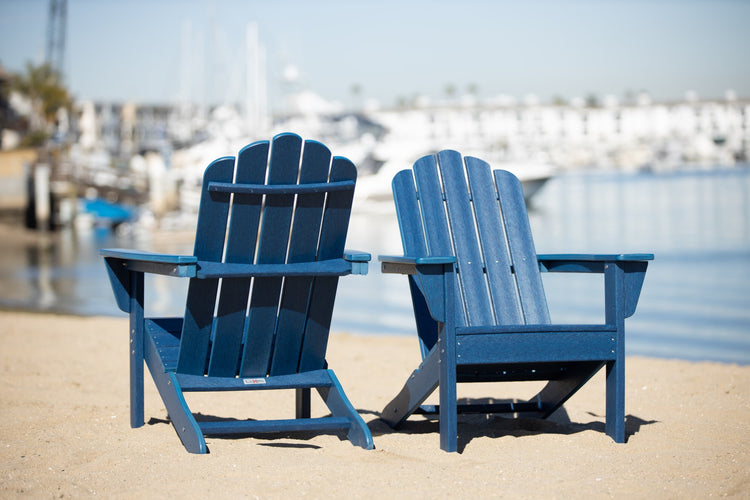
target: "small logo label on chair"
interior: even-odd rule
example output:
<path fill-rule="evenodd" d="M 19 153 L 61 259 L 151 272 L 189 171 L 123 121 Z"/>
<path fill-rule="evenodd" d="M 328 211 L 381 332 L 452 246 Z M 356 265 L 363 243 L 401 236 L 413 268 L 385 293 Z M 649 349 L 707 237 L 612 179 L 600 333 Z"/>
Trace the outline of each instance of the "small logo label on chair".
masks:
<path fill-rule="evenodd" d="M 244 385 L 249 385 L 266 384 L 266 379 L 264 378 L 244 378 L 243 381 Z"/>

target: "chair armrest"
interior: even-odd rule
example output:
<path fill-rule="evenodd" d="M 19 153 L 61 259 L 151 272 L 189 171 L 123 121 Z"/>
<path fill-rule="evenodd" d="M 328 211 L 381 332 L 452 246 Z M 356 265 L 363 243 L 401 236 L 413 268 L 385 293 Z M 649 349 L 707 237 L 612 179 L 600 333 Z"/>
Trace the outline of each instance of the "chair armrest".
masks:
<path fill-rule="evenodd" d="M 101 249 L 99 254 L 104 257 L 109 277 L 118 307 L 125 312 L 131 313 L 131 300 L 143 301 L 143 273 L 149 273 L 180 277 L 195 277 L 197 268 L 197 258 L 193 256 L 162 254 L 126 249 Z"/>
<path fill-rule="evenodd" d="M 606 263 L 614 263 L 618 262 L 627 263 L 644 263 L 654 259 L 654 254 L 639 253 L 637 254 L 541 254 L 537 255 L 541 272 L 586 272 L 603 273 Z"/>
<path fill-rule="evenodd" d="M 193 256 L 166 254 L 156 253 L 136 250 L 115 248 L 113 249 L 103 249 L 99 252 L 107 261 L 111 265 L 115 264 L 128 271 L 143 272 L 181 277 L 196 277 L 197 257 Z"/>
<path fill-rule="evenodd" d="M 348 261 L 353 262 L 369 262 L 372 257 L 370 253 L 356 250 L 345 249 L 344 253 L 343 258 Z"/>
<path fill-rule="evenodd" d="M 445 322 L 452 309 L 446 305 L 451 299 L 455 284 L 455 270 L 456 256 L 393 256 L 381 255 L 377 258 L 381 261 L 382 273 L 393 273 L 410 275 L 410 283 L 415 283 L 424 298 L 426 306 L 431 317 L 438 322 Z"/>
<path fill-rule="evenodd" d="M 564 272 L 605 273 L 605 302 L 610 295 L 614 297 L 613 287 L 615 287 L 616 280 L 615 276 L 620 274 L 622 280 L 624 295 L 623 301 L 616 308 L 624 318 L 634 315 L 644 280 L 648 262 L 654 259 L 654 254 L 612 254 L 608 255 L 598 254 L 544 254 L 537 256 L 541 272 Z M 616 268 L 609 267 L 612 264 L 617 264 Z"/>
<path fill-rule="evenodd" d="M 352 264 L 351 274 L 364 275 L 368 274 L 369 263 L 372 257 L 370 253 L 366 252 L 346 249 L 343 256 L 344 260 Z"/>
<path fill-rule="evenodd" d="M 410 256 L 397 256 L 379 255 L 378 259 L 381 263 L 382 273 L 416 274 L 417 270 L 417 266 L 424 267 L 442 266 L 446 264 L 454 264 L 457 258 L 453 256 L 422 256 L 418 257 Z"/>

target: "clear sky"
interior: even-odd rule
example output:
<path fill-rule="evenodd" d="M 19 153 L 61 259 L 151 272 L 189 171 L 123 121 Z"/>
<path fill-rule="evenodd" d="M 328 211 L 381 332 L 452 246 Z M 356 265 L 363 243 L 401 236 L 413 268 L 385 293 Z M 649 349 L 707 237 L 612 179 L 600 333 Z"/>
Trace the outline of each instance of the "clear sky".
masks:
<path fill-rule="evenodd" d="M 289 86 L 281 83 L 285 68 L 296 67 L 300 75 L 295 87 L 309 89 L 328 99 L 351 103 L 353 84 L 361 86 L 360 99 L 376 99 L 386 105 L 421 94 L 440 100 L 451 85 L 459 95 L 474 84 L 480 97 L 537 95 L 541 99 L 614 95 L 621 98 L 628 92 L 647 91 L 657 100 L 682 98 L 689 89 L 704 98 L 722 97 L 728 88 L 741 97 L 750 97 L 750 1 L 711 0 L 485 1 L 421 1 L 161 0 L 68 0 L 65 76 L 76 98 L 145 102 L 172 102 L 186 96 L 198 101 L 239 100 L 244 93 L 245 65 L 245 31 L 249 22 L 257 22 L 260 41 L 267 51 L 268 90 L 273 108 Z M 48 11 L 48 0 L 0 0 L 0 62 L 8 71 L 21 71 L 26 61 L 41 62 L 44 58 Z"/>

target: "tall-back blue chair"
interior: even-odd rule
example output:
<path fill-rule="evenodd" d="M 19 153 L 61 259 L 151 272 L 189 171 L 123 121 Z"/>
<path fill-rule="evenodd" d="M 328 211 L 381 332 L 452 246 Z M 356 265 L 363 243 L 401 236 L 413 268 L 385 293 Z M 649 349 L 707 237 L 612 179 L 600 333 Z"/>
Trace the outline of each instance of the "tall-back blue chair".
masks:
<path fill-rule="evenodd" d="M 520 181 L 508 171 L 492 170 L 486 162 L 451 150 L 418 159 L 412 170 L 399 171 L 392 183 L 404 252 L 402 257 L 380 256 L 383 272 L 408 275 L 423 360 L 400 392 L 382 411 L 382 419 L 395 427 L 416 411 L 439 413 L 441 449 L 457 451 L 457 413 L 531 413 L 545 418 L 557 409 L 601 368 L 606 366 L 606 432 L 617 442 L 624 442 L 624 319 L 634 313 L 651 254 L 611 255 L 536 255 Z M 604 273 L 605 325 L 551 324 L 540 271 Z M 457 404 L 456 383 L 493 381 L 548 380 L 548 384 L 527 402 L 465 405 Z M 421 404 L 438 386 L 439 408 Z"/>
<path fill-rule="evenodd" d="M 220 157 L 205 170 L 193 256 L 167 255 L 119 249 L 102 249 L 118 306 L 130 315 L 131 427 L 143 426 L 143 361 L 147 365 L 177 433 L 188 452 L 206 453 L 204 434 L 251 433 L 298 431 L 332 432 L 345 431 L 354 445 L 373 448 L 371 433 L 346 396 L 325 358 L 338 277 L 349 274 L 366 274 L 370 254 L 344 251 L 356 176 L 355 166 L 346 158 L 334 157 L 324 145 L 292 134 L 280 134 L 269 141 L 257 142 L 242 149 L 236 157 Z M 185 402 L 184 391 L 242 391 L 271 389 L 296 389 L 296 418 L 281 420 L 197 420 Z M 145 272 L 190 278 L 183 318 L 144 318 L 144 276 Z M 310 419 L 310 388 L 316 388 L 332 415 Z"/>

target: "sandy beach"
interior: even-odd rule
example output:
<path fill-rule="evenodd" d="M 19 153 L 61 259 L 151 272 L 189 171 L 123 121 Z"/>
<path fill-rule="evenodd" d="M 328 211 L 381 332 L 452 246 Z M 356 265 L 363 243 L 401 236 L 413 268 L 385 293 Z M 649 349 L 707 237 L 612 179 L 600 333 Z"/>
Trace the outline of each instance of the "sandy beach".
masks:
<path fill-rule="evenodd" d="M 711 496 L 750 497 L 750 367 L 646 358 L 627 358 L 627 444 L 617 445 L 604 434 L 604 383 L 601 373 L 549 420 L 475 416 L 459 418 L 459 454 L 439 451 L 437 423 L 416 415 L 396 432 L 378 420 L 379 412 L 398 390 L 419 359 L 414 338 L 332 334 L 328 359 L 350 398 L 373 432 L 376 450 L 366 452 L 335 435 L 207 438 L 210 453 L 202 456 L 187 454 L 168 421 L 166 412 L 148 375 L 146 385 L 146 426 L 136 429 L 129 428 L 128 397 L 127 318 L 61 316 L 2 311 L 0 315 L 0 497 L 213 498 L 346 498 L 367 497 L 486 498 L 509 497 L 532 498 L 705 498 Z M 207 415 L 253 418 L 293 416 L 292 392 L 190 396 L 194 411 Z M 526 383 L 507 387 L 478 384 L 458 387 L 461 397 L 507 397 L 534 391 Z M 313 413 L 322 414 L 322 407 L 313 405 Z"/>

